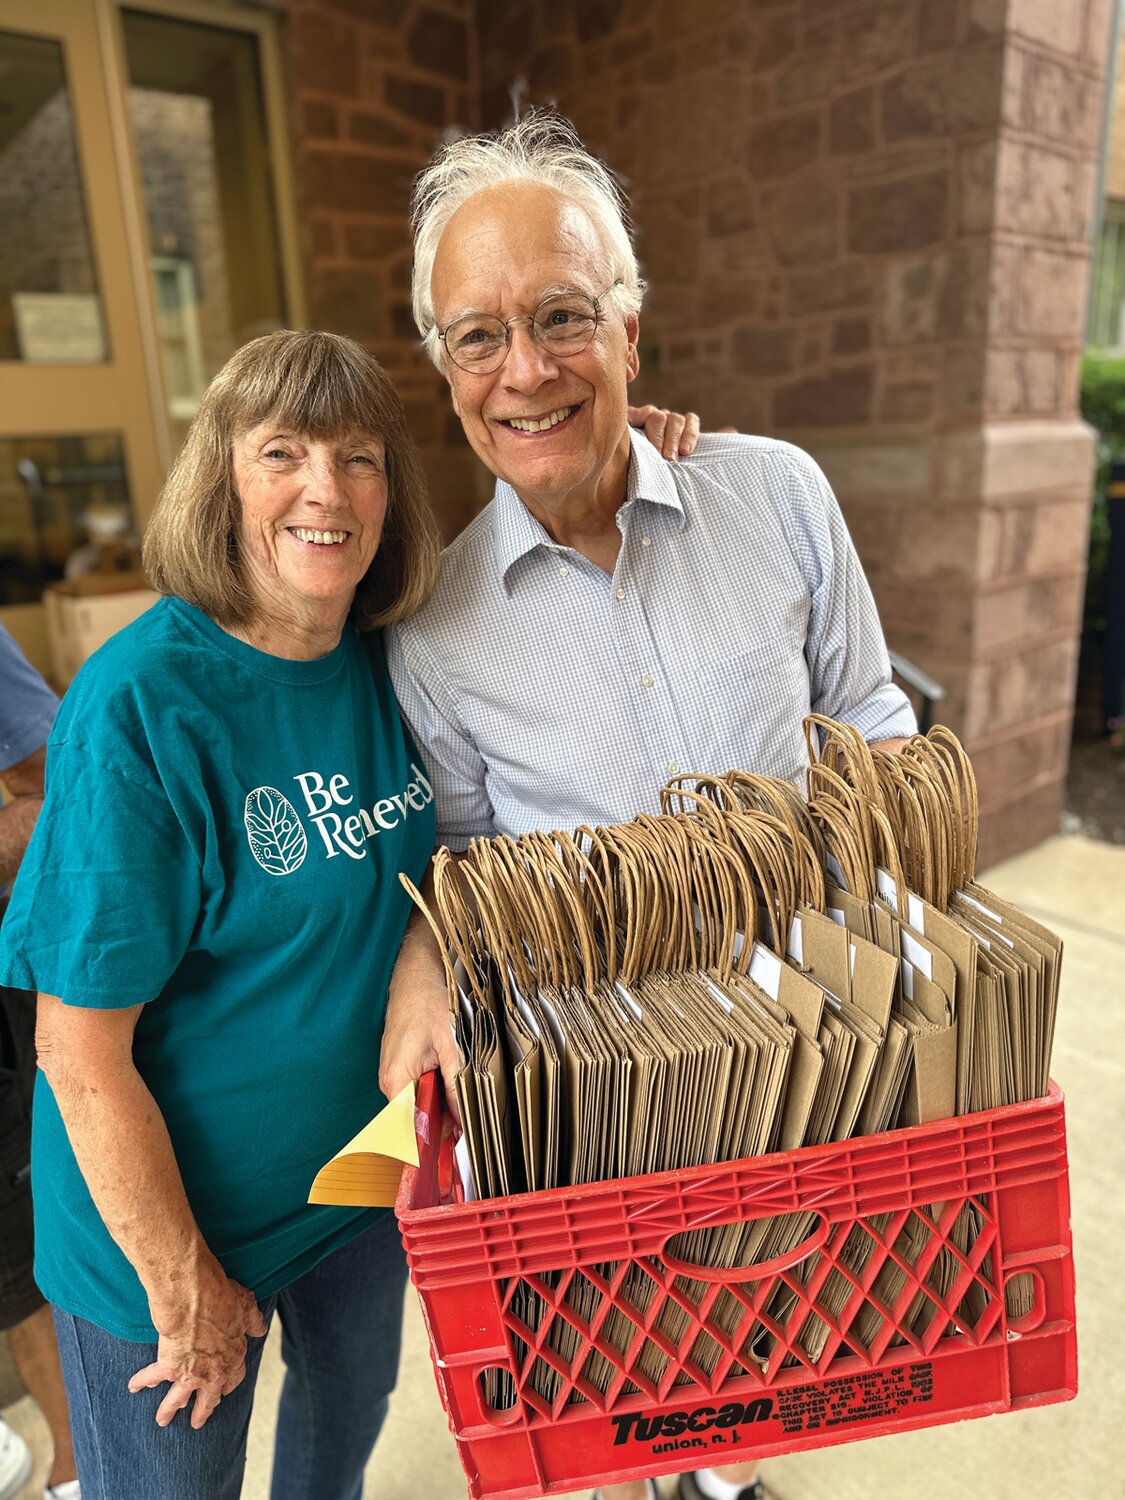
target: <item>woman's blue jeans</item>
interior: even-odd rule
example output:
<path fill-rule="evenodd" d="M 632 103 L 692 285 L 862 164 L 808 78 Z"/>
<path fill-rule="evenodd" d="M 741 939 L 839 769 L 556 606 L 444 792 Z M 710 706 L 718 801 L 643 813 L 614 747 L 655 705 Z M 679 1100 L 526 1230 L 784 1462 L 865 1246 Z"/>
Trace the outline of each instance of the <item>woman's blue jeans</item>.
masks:
<path fill-rule="evenodd" d="M 361 1500 L 364 1469 L 385 1417 L 398 1368 L 406 1267 L 394 1213 L 386 1212 L 379 1221 L 286 1288 L 260 1303 L 267 1323 L 276 1309 L 281 1321 L 286 1370 L 280 1403 L 270 1500 Z M 157 1427 L 154 1414 L 168 1386 L 131 1394 L 126 1385 L 132 1373 L 156 1359 L 156 1346 L 121 1340 L 90 1323 L 54 1309 L 83 1500 L 238 1500 L 242 1487 L 249 1422 L 264 1339 L 249 1339 L 246 1378 L 198 1431 L 189 1426 L 189 1409 L 178 1412 L 167 1428 Z"/>

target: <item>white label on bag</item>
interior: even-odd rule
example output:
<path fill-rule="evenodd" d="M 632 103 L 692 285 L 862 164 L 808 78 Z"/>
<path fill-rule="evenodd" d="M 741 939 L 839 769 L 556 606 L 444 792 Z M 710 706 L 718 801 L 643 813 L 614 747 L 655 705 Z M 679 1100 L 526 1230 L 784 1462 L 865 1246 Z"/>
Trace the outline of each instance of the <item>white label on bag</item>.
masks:
<path fill-rule="evenodd" d="M 619 982 L 615 982 L 615 990 L 624 1003 L 635 1020 L 639 1022 L 643 1019 L 643 1010 L 632 994 Z"/>
<path fill-rule="evenodd" d="M 932 979 L 933 970 L 932 955 L 904 928 L 900 928 L 900 945 L 902 956 L 923 973 L 927 979 Z"/>
<path fill-rule="evenodd" d="M 460 1180 L 465 1202 L 475 1201 L 476 1195 L 472 1177 L 471 1162 L 466 1137 L 462 1134 L 457 1137 L 454 1146 L 454 1159 Z"/>
<path fill-rule="evenodd" d="M 733 1000 L 712 981 L 708 979 L 705 984 L 711 996 L 718 1004 L 725 1014 L 729 1015 L 734 1012 L 735 1006 Z"/>
<path fill-rule="evenodd" d="M 877 871 L 877 891 L 879 895 L 897 915 L 899 909 L 897 885 L 889 872 L 880 867 Z"/>
<path fill-rule="evenodd" d="M 778 1000 L 780 985 L 781 959 L 757 942 L 753 946 L 750 970 L 750 978 L 774 1000 Z"/>
<path fill-rule="evenodd" d="M 798 964 L 803 966 L 803 936 L 800 916 L 795 916 L 792 921 L 787 952 Z"/>
<path fill-rule="evenodd" d="M 1003 924 L 1003 917 L 998 913 L 994 912 L 975 899 L 958 890 L 956 894 L 957 899 L 982 912 L 991 920 L 999 925 Z"/>

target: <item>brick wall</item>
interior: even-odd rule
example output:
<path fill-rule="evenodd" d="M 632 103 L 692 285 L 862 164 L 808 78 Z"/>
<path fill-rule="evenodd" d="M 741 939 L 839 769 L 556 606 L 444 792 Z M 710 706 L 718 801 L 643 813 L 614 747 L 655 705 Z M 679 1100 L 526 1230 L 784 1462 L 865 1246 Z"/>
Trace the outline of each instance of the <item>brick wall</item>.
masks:
<path fill-rule="evenodd" d="M 984 808 L 983 862 L 1027 845 L 1055 828 L 1065 773 L 1082 592 L 1093 447 L 1075 406 L 1110 0 L 698 0 L 688 11 L 673 0 L 491 0 L 478 11 L 483 124 L 503 118 L 512 79 L 525 74 L 533 101 L 555 100 L 628 183 L 650 293 L 642 323 L 640 394 L 700 411 L 705 421 L 785 436 L 811 449 L 838 489 L 892 641 L 950 687 L 944 716 L 974 751 Z"/>
<path fill-rule="evenodd" d="M 288 0 L 286 21 L 287 61 L 293 87 L 293 120 L 310 325 L 347 334 L 362 341 L 390 371 L 404 400 L 410 426 L 420 446 L 435 503 L 448 535 L 456 534 L 487 496 L 488 488 L 452 414 L 441 377 L 421 351 L 410 309 L 408 200 L 411 181 L 450 127 L 477 127 L 475 48 L 472 0 Z"/>

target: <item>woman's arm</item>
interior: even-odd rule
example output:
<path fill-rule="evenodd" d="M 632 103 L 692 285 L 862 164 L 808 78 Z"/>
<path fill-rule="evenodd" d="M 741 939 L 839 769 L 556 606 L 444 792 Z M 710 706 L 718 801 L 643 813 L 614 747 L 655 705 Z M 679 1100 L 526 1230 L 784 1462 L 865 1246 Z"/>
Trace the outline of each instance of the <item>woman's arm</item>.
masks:
<path fill-rule="evenodd" d="M 433 933 L 421 914 L 413 909 L 391 977 L 381 1050 L 379 1087 L 389 1100 L 426 1071 L 437 1068 L 441 1071 L 448 1109 L 456 1115 L 456 1079 L 460 1063 L 450 1021 L 448 996 L 444 970 Z M 433 899 L 432 865 L 428 867 L 420 891 L 428 903 Z"/>
<path fill-rule="evenodd" d="M 201 1428 L 220 1401 L 240 1384 L 245 1374 L 246 1336 L 263 1336 L 267 1329 L 252 1292 L 229 1279 L 203 1240 L 189 1205 L 162 1114 L 132 1061 L 132 1039 L 142 1005 L 113 1011 L 69 1006 L 54 996 L 39 994 L 37 1024 L 38 1062 L 51 1086 L 79 1166 L 95 1204 L 112 1237 L 136 1271 L 146 1293 L 159 1340 L 157 1361 L 136 1372 L 128 1384 L 131 1391 L 172 1382 L 157 1412 L 156 1423 L 165 1427 L 195 1393 L 191 1424 Z"/>

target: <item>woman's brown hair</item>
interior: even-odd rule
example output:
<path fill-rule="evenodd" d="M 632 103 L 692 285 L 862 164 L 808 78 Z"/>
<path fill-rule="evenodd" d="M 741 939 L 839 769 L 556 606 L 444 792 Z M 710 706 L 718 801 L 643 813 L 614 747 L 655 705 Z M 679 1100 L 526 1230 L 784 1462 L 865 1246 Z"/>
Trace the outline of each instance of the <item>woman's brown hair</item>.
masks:
<path fill-rule="evenodd" d="M 382 366 L 357 343 L 339 335 L 309 331 L 277 331 L 252 340 L 237 351 L 211 382 L 156 504 L 142 543 L 145 569 L 153 587 L 197 606 L 223 627 L 251 623 L 255 605 L 246 583 L 239 547 L 241 507 L 233 476 L 233 441 L 266 421 L 321 442 L 361 433 L 377 436 L 385 446 L 389 502 L 378 552 L 357 587 L 351 614 L 365 629 L 406 618 L 426 602 L 437 580 L 441 548 L 439 530 L 427 499 L 425 481 L 397 392 Z"/>

